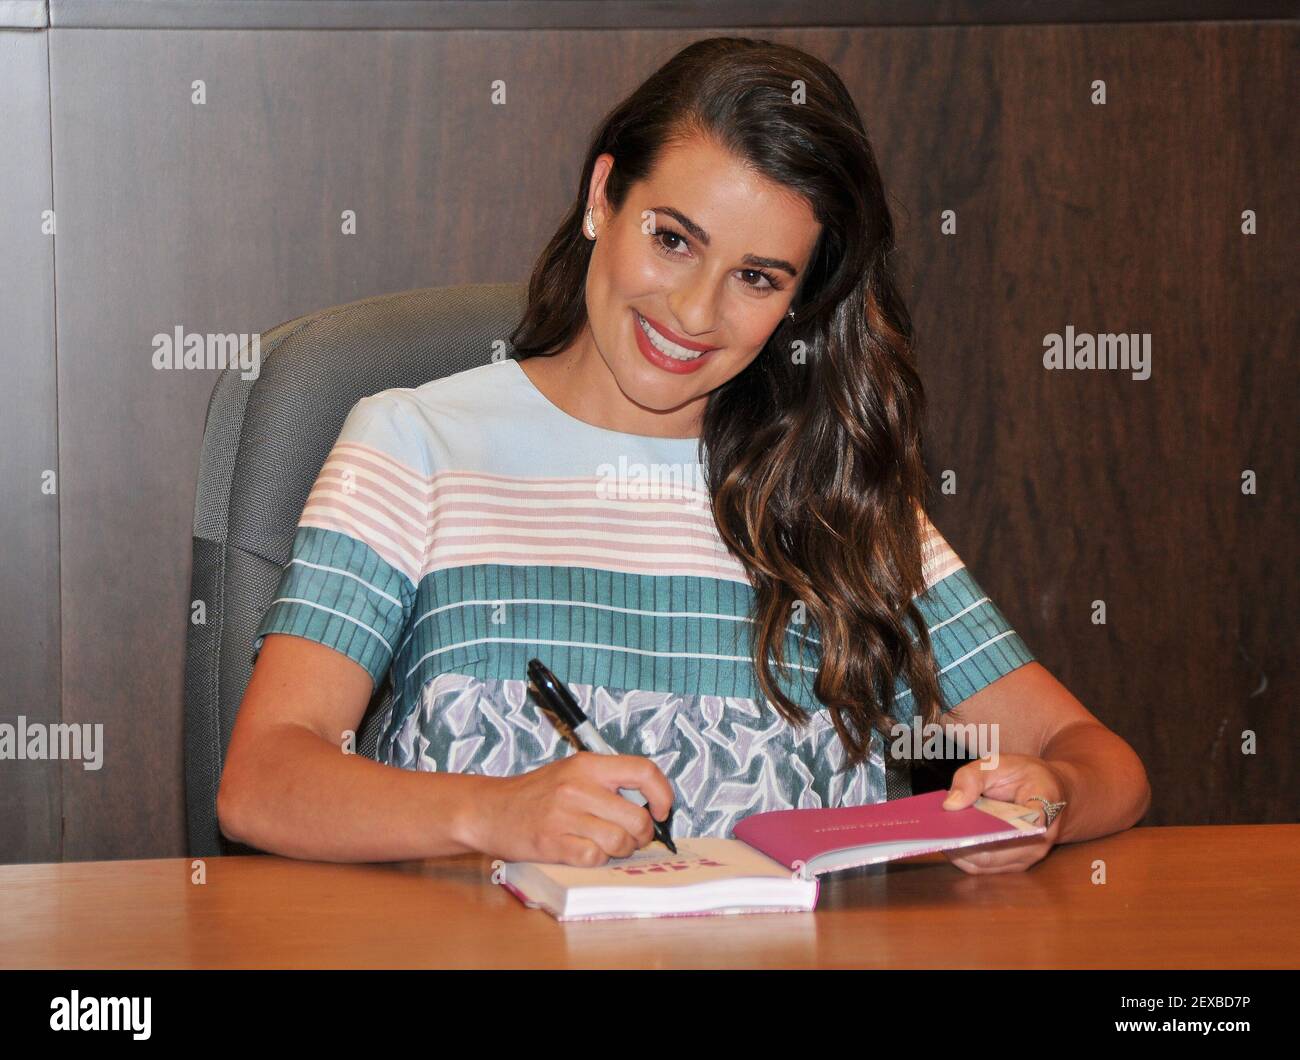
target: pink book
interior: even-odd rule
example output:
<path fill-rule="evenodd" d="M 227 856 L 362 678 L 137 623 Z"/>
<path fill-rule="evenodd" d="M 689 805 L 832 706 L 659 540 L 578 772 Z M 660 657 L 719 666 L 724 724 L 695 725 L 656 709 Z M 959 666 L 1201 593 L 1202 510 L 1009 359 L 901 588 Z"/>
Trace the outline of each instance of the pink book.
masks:
<path fill-rule="evenodd" d="M 934 852 L 1044 833 L 1037 809 L 980 797 L 972 806 L 959 810 L 945 810 L 942 805 L 949 792 L 945 789 L 894 801 L 855 807 L 772 811 L 749 816 L 735 825 L 732 835 L 807 879 L 826 872 Z"/>
<path fill-rule="evenodd" d="M 821 873 L 936 851 L 1043 833 L 1036 809 L 982 798 L 963 811 L 943 810 L 944 790 L 900 800 L 858 807 L 770 811 L 746 817 L 733 828 L 733 839 L 674 837 L 677 855 L 655 842 L 629 856 L 592 868 L 554 864 L 493 862 L 492 879 L 529 907 L 542 909 L 560 921 L 620 918 L 811 911 L 816 907 Z"/>

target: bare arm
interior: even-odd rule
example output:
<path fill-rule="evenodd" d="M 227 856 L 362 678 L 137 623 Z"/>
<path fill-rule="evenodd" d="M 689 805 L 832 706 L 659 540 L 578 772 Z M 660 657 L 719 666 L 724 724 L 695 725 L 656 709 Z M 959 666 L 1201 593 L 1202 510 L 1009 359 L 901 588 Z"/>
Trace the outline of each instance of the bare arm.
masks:
<path fill-rule="evenodd" d="M 232 734 L 216 802 L 221 830 L 227 837 L 265 851 L 298 858 L 331 861 L 379 861 L 414 859 L 463 853 L 473 849 L 462 839 L 466 815 L 488 777 L 450 773 L 422 773 L 388 766 L 358 754 L 343 754 L 343 732 L 357 730 L 373 690 L 370 676 L 362 666 L 336 650 L 301 637 L 270 633 L 264 640 Z"/>
<path fill-rule="evenodd" d="M 673 801 L 672 787 L 651 760 L 635 755 L 576 754 L 517 776 L 503 777 L 400 769 L 343 750 L 343 732 L 358 728 L 373 689 L 368 671 L 341 652 L 308 639 L 282 634 L 266 635 L 232 734 L 217 800 L 218 818 L 223 835 L 272 854 L 323 861 L 392 861 L 481 852 L 515 861 L 535 860 L 580 865 L 602 864 L 610 857 L 625 856 L 652 840 L 652 818 L 666 820 Z M 638 788 L 650 801 L 649 812 L 618 795 L 620 788 Z"/>
<path fill-rule="evenodd" d="M 1042 665 L 1033 661 L 998 679 L 962 703 L 950 713 L 960 723 L 997 724 L 999 753 L 1035 756 L 1049 763 L 1065 780 L 1067 809 L 1061 818 L 1057 842 L 1073 842 L 1107 835 L 1134 826 L 1147 811 L 1152 794 L 1143 764 L 1127 742 L 1107 728 Z"/>

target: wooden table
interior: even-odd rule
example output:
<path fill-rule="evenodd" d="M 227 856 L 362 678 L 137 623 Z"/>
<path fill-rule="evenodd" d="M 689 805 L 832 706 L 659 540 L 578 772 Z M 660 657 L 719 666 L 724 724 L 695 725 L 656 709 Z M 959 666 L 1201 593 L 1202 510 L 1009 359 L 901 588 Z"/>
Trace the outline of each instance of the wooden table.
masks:
<path fill-rule="evenodd" d="M 1060 847 L 1028 872 L 970 877 L 936 854 L 824 877 L 817 912 L 560 924 L 489 882 L 490 859 L 476 856 L 403 863 L 354 865 L 304 862 L 266 856 L 206 859 L 206 883 L 195 883 L 189 858 L 0 866 L 0 968 L 872 968 L 1295 968 L 1300 966 L 1300 921 L 1296 901 L 1300 869 L 1300 825 L 1140 828 L 1103 839 Z M 1094 880 L 1104 862 L 1105 884 Z"/>

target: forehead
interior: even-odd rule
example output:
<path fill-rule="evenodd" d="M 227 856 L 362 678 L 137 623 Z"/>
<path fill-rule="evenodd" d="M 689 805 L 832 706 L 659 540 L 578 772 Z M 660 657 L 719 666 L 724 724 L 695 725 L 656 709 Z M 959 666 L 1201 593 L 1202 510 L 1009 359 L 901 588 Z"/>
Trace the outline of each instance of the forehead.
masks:
<path fill-rule="evenodd" d="M 639 188 L 639 208 L 668 205 L 687 215 L 710 234 L 710 248 L 739 246 L 740 251 L 799 259 L 811 253 L 820 229 L 809 203 L 792 190 L 767 178 L 736 156 L 705 137 L 695 137 L 664 149 L 653 171 Z"/>

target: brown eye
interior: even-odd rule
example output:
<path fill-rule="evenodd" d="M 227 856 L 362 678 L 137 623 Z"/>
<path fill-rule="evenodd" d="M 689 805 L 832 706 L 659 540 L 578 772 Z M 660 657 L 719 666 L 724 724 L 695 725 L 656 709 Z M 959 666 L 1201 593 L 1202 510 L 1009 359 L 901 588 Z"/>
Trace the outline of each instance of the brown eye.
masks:
<path fill-rule="evenodd" d="M 741 272 L 755 275 L 767 281 L 767 287 L 757 283 L 746 283 L 745 285 L 751 287 L 756 290 L 768 292 L 781 290 L 782 286 L 773 275 L 765 271 L 749 269 Z"/>
<path fill-rule="evenodd" d="M 679 250 L 677 246 L 689 246 L 689 241 L 681 234 L 669 228 L 660 228 L 651 234 L 652 243 L 663 256 L 685 258 L 687 254 Z M 743 285 L 765 295 L 782 290 L 783 286 L 774 275 L 766 271 L 757 269 L 744 269 L 738 271 L 743 275 L 753 275 L 767 283 L 742 281 Z M 669 238 L 676 242 L 670 247 L 664 242 Z"/>
<path fill-rule="evenodd" d="M 685 238 L 678 233 L 668 229 L 661 229 L 653 234 L 653 239 L 658 247 L 670 256 L 684 256 L 677 251 L 677 246 L 686 244 Z M 663 241 L 665 237 L 679 241 L 671 247 L 665 245 Z"/>

